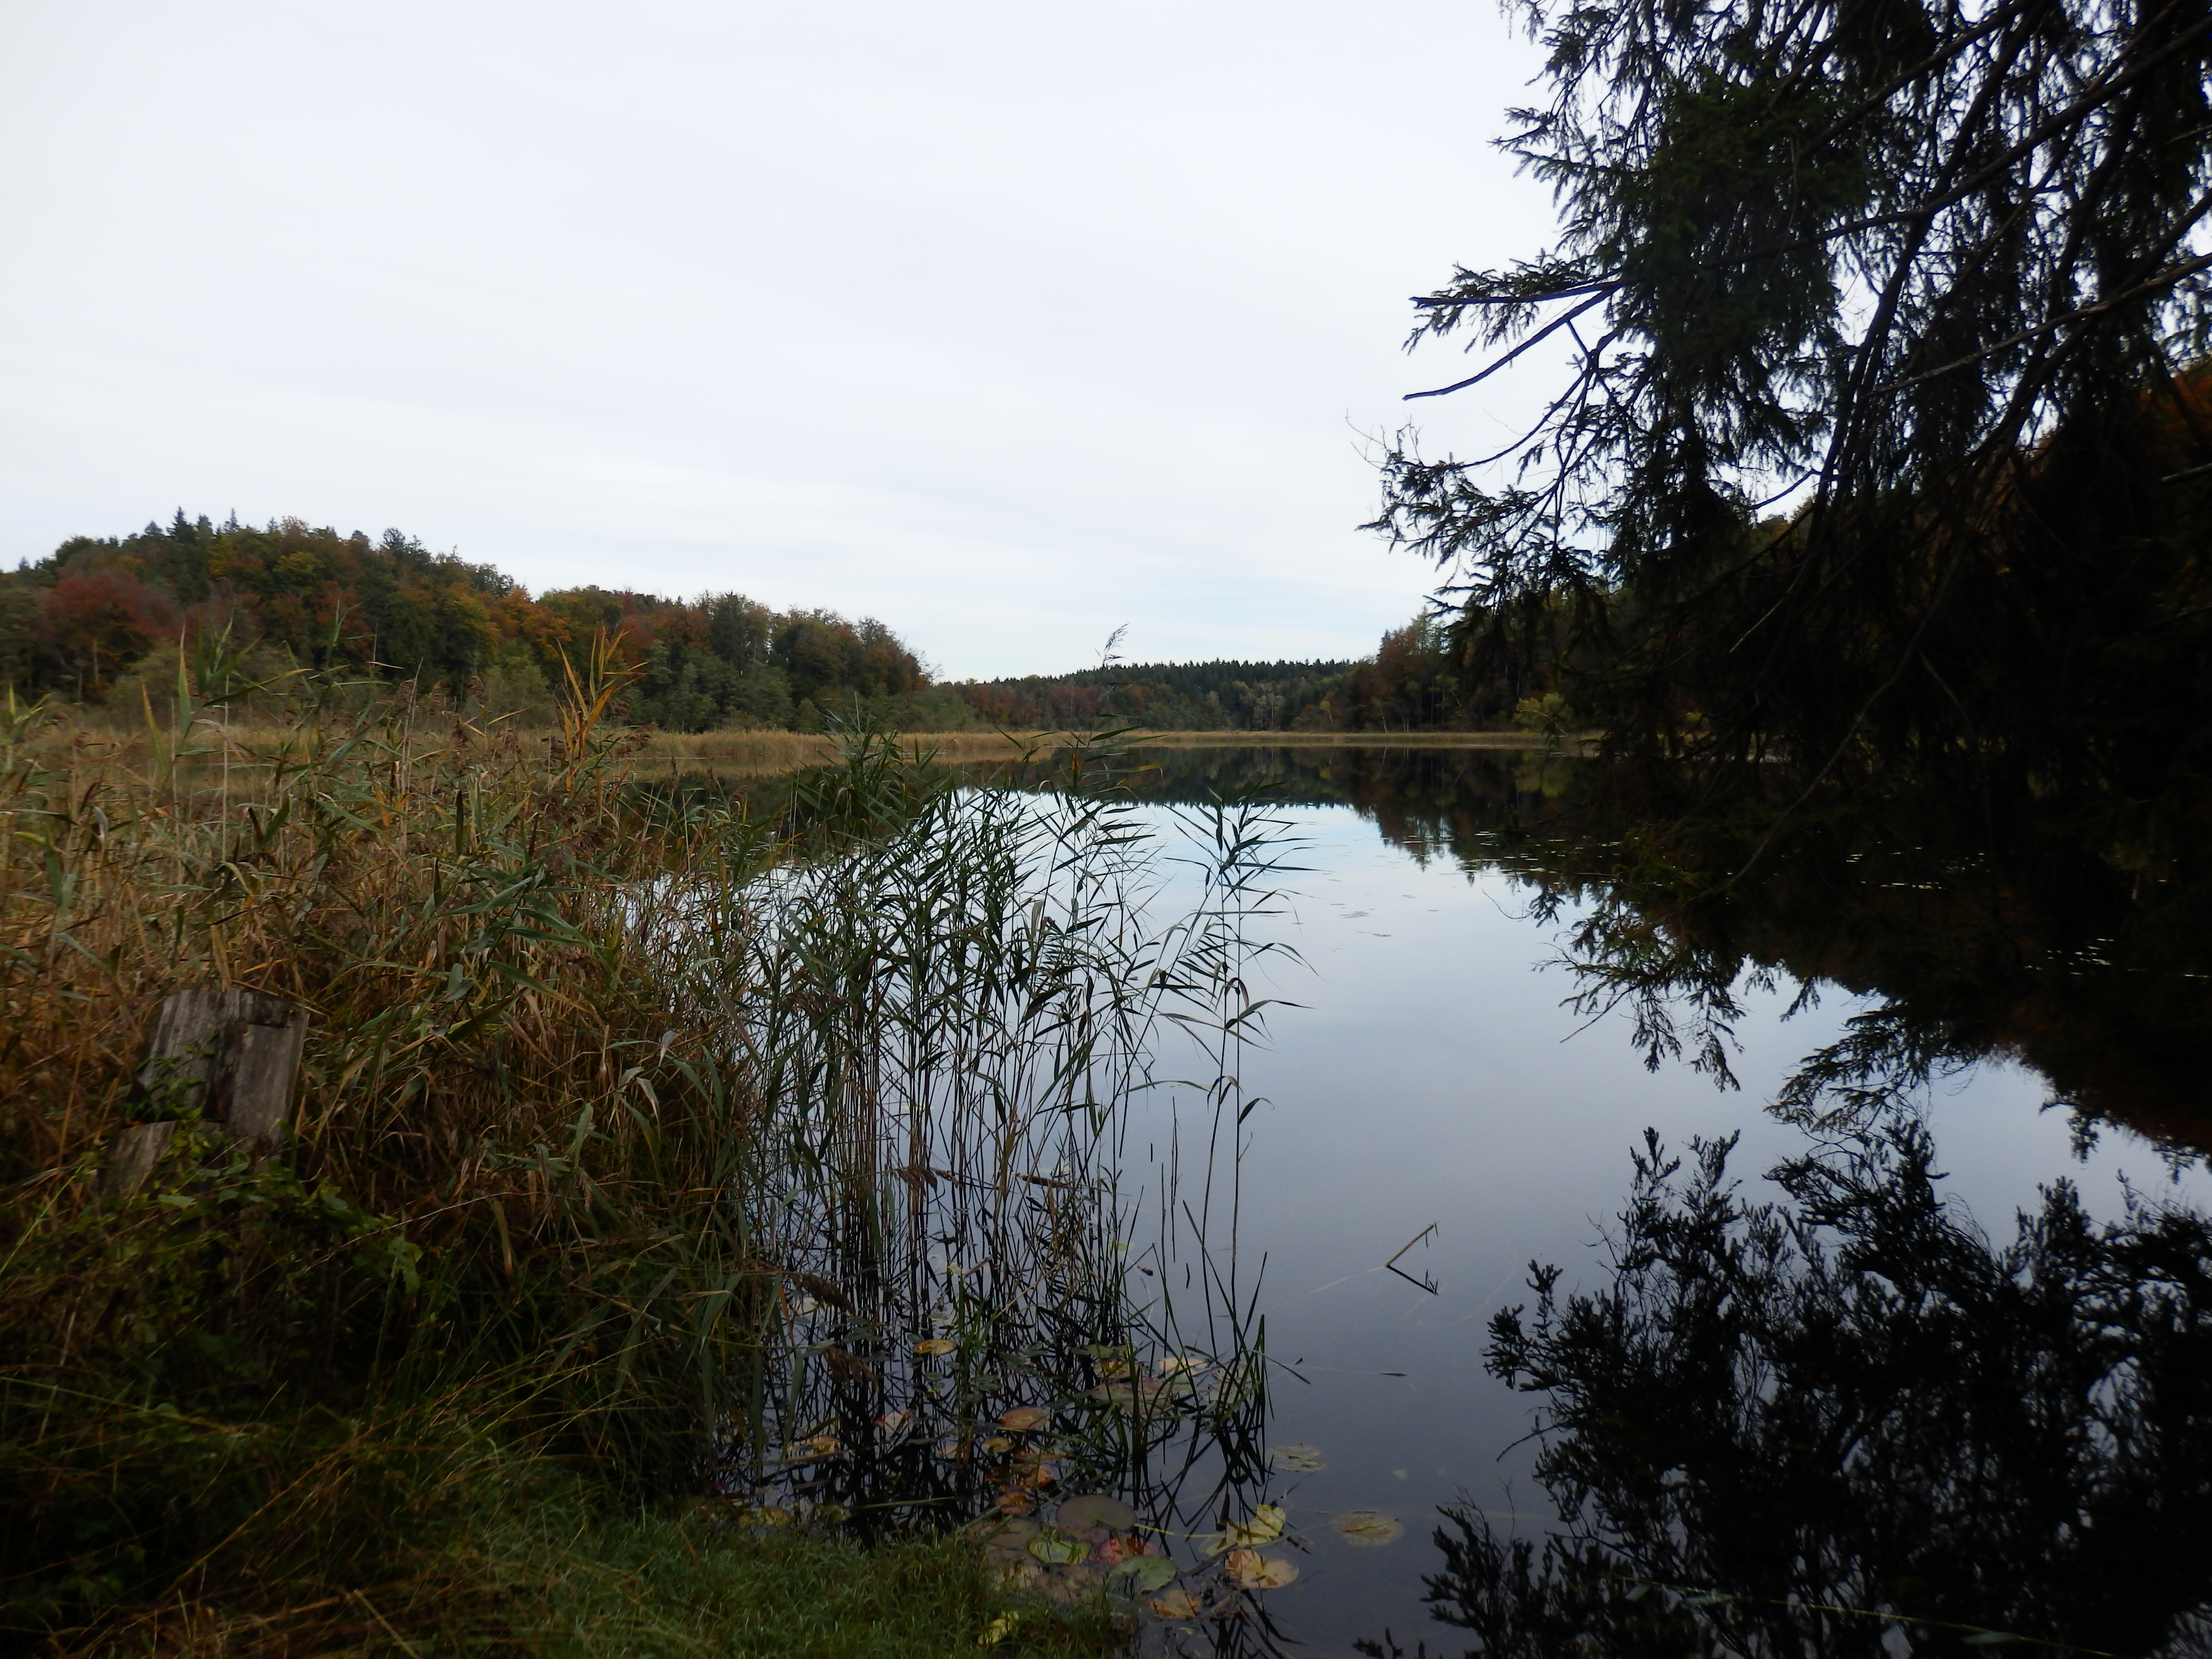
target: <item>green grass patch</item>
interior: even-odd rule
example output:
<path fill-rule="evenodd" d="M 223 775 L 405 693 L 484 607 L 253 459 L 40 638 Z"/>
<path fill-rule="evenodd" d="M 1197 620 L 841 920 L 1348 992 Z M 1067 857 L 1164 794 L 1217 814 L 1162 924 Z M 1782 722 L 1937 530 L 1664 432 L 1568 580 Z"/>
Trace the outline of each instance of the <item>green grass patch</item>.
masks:
<path fill-rule="evenodd" d="M 516 1539 L 520 1582 L 537 1579 L 550 1585 L 542 1624 L 518 1615 L 515 1626 L 527 1651 L 553 1659 L 693 1659 L 695 1656 L 801 1659 L 918 1659 L 979 1652 L 1078 1657 L 1121 1652 L 1126 1639 L 1104 1605 L 1065 1610 L 1012 1604 L 994 1585 L 972 1543 L 957 1537 L 908 1540 L 867 1547 L 798 1530 L 722 1525 L 703 1513 L 678 1518 L 649 1516 L 587 1525 L 549 1508 L 538 1516 L 538 1527 Z"/>

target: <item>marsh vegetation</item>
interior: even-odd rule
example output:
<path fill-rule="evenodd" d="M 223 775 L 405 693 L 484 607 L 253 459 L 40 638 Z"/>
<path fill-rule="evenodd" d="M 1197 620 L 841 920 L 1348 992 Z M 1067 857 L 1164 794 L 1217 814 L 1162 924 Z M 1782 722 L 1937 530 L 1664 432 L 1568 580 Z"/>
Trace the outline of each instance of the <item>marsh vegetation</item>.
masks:
<path fill-rule="evenodd" d="M 684 1619 L 624 1592 L 627 1553 L 682 1546 L 701 1576 L 671 1594 L 794 1593 L 854 1540 L 947 1538 L 982 1517 L 1054 1516 L 1061 1493 L 1139 1504 L 1155 1532 L 1020 1553 L 1014 1604 L 968 1543 L 878 1545 L 848 1600 L 896 1623 L 867 1576 L 938 1574 L 943 1639 L 1061 1650 L 1115 1638 L 1138 1597 L 1207 1558 L 1108 1571 L 1260 1504 L 1249 1437 L 1266 1382 L 1234 1261 L 1202 1241 L 1234 1208 L 1235 1050 L 1265 1013 L 1241 988 L 1275 865 L 1264 818 L 1225 808 L 1191 817 L 1175 848 L 1131 813 L 1109 757 L 1079 746 L 1050 792 L 959 789 L 879 734 L 854 732 L 838 764 L 801 776 L 772 818 L 732 793 L 644 786 L 632 773 L 635 738 L 601 724 L 618 678 L 604 654 L 579 678 L 550 754 L 403 700 L 242 740 L 181 672 L 133 757 L 56 742 L 49 709 L 11 703 L 0 750 L 6 816 L 4 1175 L 10 1186 L 0 1346 L 9 1643 L 56 1650 L 280 1652 L 570 1643 L 594 1619 L 680 1637 Z M 199 984 L 248 986 L 307 1007 L 312 1021 L 289 1146 L 264 1159 L 203 1121 L 184 1124 L 142 1189 L 118 1197 L 100 1179 L 118 1128 L 174 1108 L 135 1080 L 148 1013 L 166 992 Z M 1127 1115 L 1148 1091 L 1182 1101 L 1165 1182 L 1126 1166 Z M 803 1606 L 771 1610 L 759 1631 L 812 1629 Z"/>

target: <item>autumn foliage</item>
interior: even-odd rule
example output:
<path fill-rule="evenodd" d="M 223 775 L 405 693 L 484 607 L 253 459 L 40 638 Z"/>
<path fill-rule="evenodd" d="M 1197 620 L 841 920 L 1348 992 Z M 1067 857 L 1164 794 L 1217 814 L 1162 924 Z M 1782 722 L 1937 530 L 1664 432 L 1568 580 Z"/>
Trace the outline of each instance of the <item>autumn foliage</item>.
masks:
<path fill-rule="evenodd" d="M 0 681 L 16 690 L 101 703 L 134 672 L 161 683 L 172 653 L 196 653 L 217 639 L 241 684 L 280 680 L 291 669 L 340 670 L 531 711 L 549 706 L 563 678 L 562 658 L 604 633 L 629 681 L 625 713 L 629 720 L 692 732 L 723 725 L 800 726 L 850 703 L 872 708 L 926 690 L 930 682 L 914 653 L 883 623 L 817 610 L 781 611 L 733 593 L 684 601 L 598 586 L 532 594 L 493 566 L 435 552 L 395 529 L 377 540 L 288 519 L 259 527 L 179 514 L 171 524 L 119 538 L 72 538 L 47 559 L 0 574 Z"/>

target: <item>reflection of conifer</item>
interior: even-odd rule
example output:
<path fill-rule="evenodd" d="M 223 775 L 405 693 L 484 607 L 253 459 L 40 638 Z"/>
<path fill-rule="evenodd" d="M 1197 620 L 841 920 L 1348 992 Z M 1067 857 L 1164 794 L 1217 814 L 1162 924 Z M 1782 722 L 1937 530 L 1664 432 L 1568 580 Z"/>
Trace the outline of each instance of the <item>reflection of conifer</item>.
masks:
<path fill-rule="evenodd" d="M 2200 1546 L 2212 1528 L 2212 1222 L 2195 1212 L 2135 1203 L 2118 1222 L 2094 1224 L 2063 1181 L 2001 1247 L 1944 1194 L 1928 1133 L 1911 1115 L 1897 1114 L 1776 1172 L 1785 1202 L 1747 1204 L 1727 1168 L 1733 1139 L 1696 1146 L 1688 1169 L 1650 1141 L 1613 1247 L 1613 1280 L 1595 1292 L 1561 1295 L 1557 1268 L 1535 1273 L 1536 1305 L 1501 1312 L 1493 1322 L 1490 1369 L 1547 1401 L 1537 1475 L 1560 1505 L 1568 1528 L 1540 1546 L 1498 1536 L 1477 1511 L 1455 1511 L 1431 1597 L 1440 1617 L 1478 1632 L 1486 1659 L 1547 1659 L 1573 1650 L 1634 1655 L 1877 1655 L 1893 1623 L 1922 1651 L 1965 1651 L 1978 1632 L 2114 1654 L 2197 1653 L 2211 1634 L 2212 1563 Z"/>

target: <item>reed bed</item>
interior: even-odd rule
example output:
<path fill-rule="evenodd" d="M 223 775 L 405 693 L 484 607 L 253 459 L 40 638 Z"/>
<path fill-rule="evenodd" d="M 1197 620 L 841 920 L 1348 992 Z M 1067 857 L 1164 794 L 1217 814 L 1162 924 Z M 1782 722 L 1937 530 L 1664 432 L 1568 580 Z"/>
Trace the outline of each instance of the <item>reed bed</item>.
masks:
<path fill-rule="evenodd" d="M 763 777 L 839 763 L 843 750 L 838 732 L 737 730 L 690 733 L 641 730 L 630 734 L 632 773 L 640 779 L 678 777 L 695 771 L 736 780 Z M 1560 739 L 1517 730 L 1486 732 L 1423 730 L 1395 732 L 1196 731 L 1152 732 L 1132 727 L 1115 735 L 1118 742 L 1156 748 L 1384 748 L 1529 750 L 1560 747 Z M 968 730 L 902 734 L 903 749 L 950 764 L 1016 761 L 1061 753 L 1094 742 L 1093 734 L 1053 731 Z M 57 718 L 48 723 L 40 738 L 54 760 L 64 750 L 75 769 L 105 764 L 139 771 L 151 763 L 155 745 L 139 726 L 82 725 Z M 229 760 L 234 768 L 250 768 L 282 743 L 294 722 L 270 717 L 273 702 L 243 708 L 234 720 L 228 709 L 216 711 L 230 737 Z M 538 725 L 520 726 L 507 719 L 483 729 L 510 732 L 522 753 L 550 756 L 558 732 Z"/>
<path fill-rule="evenodd" d="M 0 1175 L 13 1188 L 0 1234 L 0 1641 L 18 1650 L 276 1653 L 539 1646 L 574 1556 L 502 1547 L 516 1512 L 548 1495 L 605 1516 L 700 1498 L 719 1526 L 851 1523 L 865 1536 L 1008 1513 L 1075 1480 L 1169 1501 L 1201 1468 L 1217 1512 L 1256 1476 L 1265 1368 L 1206 1205 L 1231 1205 L 1233 1167 L 1198 1195 L 1124 1182 L 1121 1137 L 1172 1036 L 1190 1058 L 1197 1143 L 1234 1147 L 1233 1053 L 1262 1015 L 1242 985 L 1275 863 L 1261 816 L 1224 809 L 1192 824 L 1195 899 L 1156 921 L 1163 850 L 1080 743 L 1054 792 L 960 791 L 890 738 L 858 732 L 766 823 L 736 797 L 654 782 L 639 738 L 606 726 L 617 681 L 602 661 L 582 674 L 550 737 L 491 731 L 403 700 L 352 712 L 307 696 L 289 726 L 244 733 L 198 703 L 187 680 L 127 752 L 66 741 L 51 710 L 9 705 L 1 726 Z M 119 1199 L 100 1179 L 117 1129 L 159 1109 L 133 1083 L 148 1015 L 165 994 L 199 985 L 245 986 L 304 1005 L 313 1018 L 288 1152 L 258 1163 L 204 1125 L 184 1125 L 143 1189 Z M 1131 1297 L 1134 1266 L 1198 1260 L 1194 1302 Z"/>

